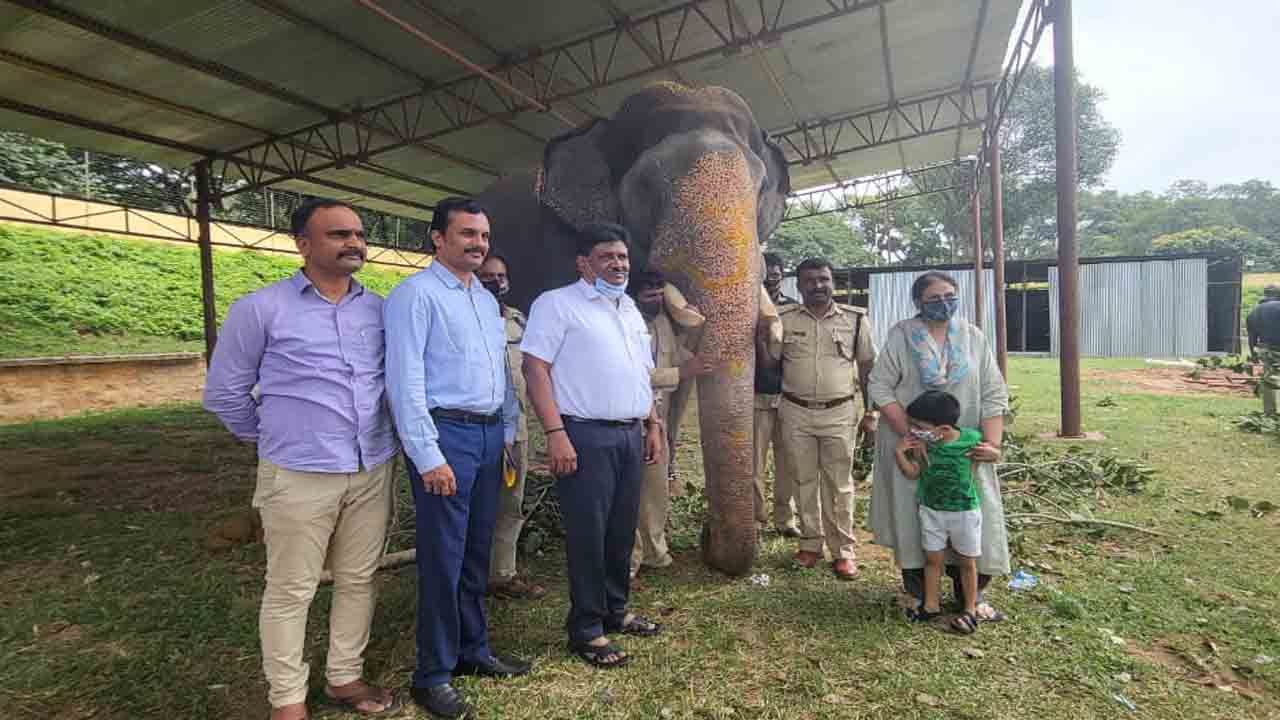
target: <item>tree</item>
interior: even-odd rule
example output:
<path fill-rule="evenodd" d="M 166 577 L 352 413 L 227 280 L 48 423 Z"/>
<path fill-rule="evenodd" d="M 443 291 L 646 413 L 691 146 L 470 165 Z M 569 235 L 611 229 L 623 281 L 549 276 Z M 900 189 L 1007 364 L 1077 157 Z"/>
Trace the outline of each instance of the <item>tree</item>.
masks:
<path fill-rule="evenodd" d="M 1273 269 L 1280 258 L 1280 248 L 1244 227 L 1213 226 L 1186 230 L 1153 238 L 1151 245 L 1151 253 L 1158 255 L 1208 252 L 1238 255 L 1254 263 L 1254 269 Z"/>
<path fill-rule="evenodd" d="M 1051 256 L 1056 249 L 1056 159 L 1053 69 L 1032 64 L 1026 70 L 1003 119 L 999 134 L 1002 157 L 1005 245 L 1009 257 L 1024 259 Z M 1077 168 L 1080 188 L 1088 189 L 1100 187 L 1114 162 L 1120 143 L 1120 133 L 1102 116 L 1100 104 L 1105 94 L 1097 87 L 1082 81 L 1076 77 Z M 991 207 L 988 198 L 983 207 Z"/>
<path fill-rule="evenodd" d="M 41 139 L 10 131 L 0 131 L 0 182 L 46 192 L 86 195 L 91 194 L 94 189 L 91 177 L 84 172 L 84 154 L 75 152 L 60 143 Z"/>
<path fill-rule="evenodd" d="M 861 237 L 841 213 L 827 213 L 781 224 L 768 241 L 768 250 L 780 254 L 789 269 L 809 257 L 824 257 L 837 267 L 849 267 L 873 265 L 877 259 L 876 255 L 864 245 Z"/>

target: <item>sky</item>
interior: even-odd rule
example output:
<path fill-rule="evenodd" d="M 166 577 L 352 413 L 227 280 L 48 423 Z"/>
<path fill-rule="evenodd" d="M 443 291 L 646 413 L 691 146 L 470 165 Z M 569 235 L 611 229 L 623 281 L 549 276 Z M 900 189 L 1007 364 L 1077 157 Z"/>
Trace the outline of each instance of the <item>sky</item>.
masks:
<path fill-rule="evenodd" d="M 1213 185 L 1261 177 L 1280 187 L 1280 2 L 1273 0 L 1074 0 L 1075 60 L 1085 82 L 1101 88 L 1107 95 L 1101 112 L 1122 134 L 1122 145 L 1107 181 L 1107 186 L 1123 192 L 1163 191 L 1177 179 L 1198 179 Z M 1036 55 L 1043 64 L 1052 64 L 1051 28 Z"/>

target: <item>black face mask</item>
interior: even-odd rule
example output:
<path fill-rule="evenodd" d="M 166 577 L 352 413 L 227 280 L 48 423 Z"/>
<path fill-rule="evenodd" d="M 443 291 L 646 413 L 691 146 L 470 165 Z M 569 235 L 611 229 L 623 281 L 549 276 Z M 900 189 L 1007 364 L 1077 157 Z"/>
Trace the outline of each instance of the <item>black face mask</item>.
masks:
<path fill-rule="evenodd" d="M 509 286 L 505 287 L 501 286 L 497 281 L 490 281 L 486 282 L 482 282 L 482 286 L 493 294 L 496 298 L 500 298 L 507 294 L 509 290 Z"/>
<path fill-rule="evenodd" d="M 649 317 L 656 317 L 661 311 L 663 306 L 661 301 L 655 302 L 637 303 L 637 307 L 644 316 Z"/>

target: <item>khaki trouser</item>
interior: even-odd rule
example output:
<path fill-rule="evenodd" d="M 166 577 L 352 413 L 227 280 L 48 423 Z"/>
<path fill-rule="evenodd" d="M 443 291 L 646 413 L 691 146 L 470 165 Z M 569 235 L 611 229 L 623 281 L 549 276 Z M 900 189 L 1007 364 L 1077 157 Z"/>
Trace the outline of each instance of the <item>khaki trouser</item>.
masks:
<path fill-rule="evenodd" d="M 1267 415 L 1275 415 L 1277 411 L 1277 392 L 1280 387 L 1280 346 L 1272 346 L 1264 344 L 1259 347 L 1259 354 L 1263 363 L 1263 373 L 1260 379 L 1259 391 L 1263 401 L 1263 412 Z"/>
<path fill-rule="evenodd" d="M 782 400 L 780 395 L 766 395 L 756 394 L 755 399 L 754 422 L 754 460 L 755 518 L 758 523 L 765 524 L 769 521 L 767 508 L 771 503 L 773 524 L 776 529 L 781 530 L 795 526 L 796 520 L 793 498 L 794 494 L 793 477 L 783 452 L 782 426 L 779 417 L 779 404 Z M 774 465 L 774 481 L 772 501 L 767 500 L 766 483 L 768 454 L 771 443 L 773 447 Z"/>
<path fill-rule="evenodd" d="M 274 708 L 306 701 L 309 667 L 303 660 L 308 612 L 324 566 L 333 574 L 333 595 L 330 616 L 326 676 L 329 685 L 340 686 L 362 678 L 363 654 L 368 642 L 375 601 L 373 578 L 382 553 L 391 510 L 392 459 L 366 471 L 351 473 L 295 472 L 260 458 L 253 504 L 261 513 L 267 557 L 266 584 L 262 599 L 259 622 L 264 671 L 269 687 L 269 702 Z"/>
<path fill-rule="evenodd" d="M 632 553 L 630 570 L 633 578 L 642 565 L 653 567 L 666 567 L 673 562 L 668 549 L 665 531 L 670 505 L 670 495 L 667 475 L 669 466 L 667 453 L 663 453 L 657 463 L 645 465 L 641 482 L 640 497 L 635 546 Z"/>
<path fill-rule="evenodd" d="M 509 488 L 504 485 L 499 491 L 496 520 L 492 542 L 489 579 L 490 584 L 508 581 L 517 575 L 517 546 L 521 531 L 526 519 L 523 513 L 523 502 L 528 461 L 527 440 L 518 440 L 513 445 L 512 456 L 517 464 L 515 485 Z"/>
<path fill-rule="evenodd" d="M 856 541 L 853 534 L 854 488 L 850 472 L 852 467 L 856 402 L 850 401 L 833 408 L 816 410 L 802 407 L 783 398 L 778 409 L 783 431 L 784 452 L 794 479 L 794 491 L 800 518 L 800 550 L 822 554 L 824 544 L 833 559 L 854 559 Z"/>

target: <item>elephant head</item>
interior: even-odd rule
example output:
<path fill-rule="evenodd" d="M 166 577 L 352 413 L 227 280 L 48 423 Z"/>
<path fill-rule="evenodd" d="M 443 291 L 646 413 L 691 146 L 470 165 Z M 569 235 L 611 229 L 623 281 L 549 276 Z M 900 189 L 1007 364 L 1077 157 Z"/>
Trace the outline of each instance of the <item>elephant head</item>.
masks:
<path fill-rule="evenodd" d="M 781 221 L 790 182 L 782 152 L 762 132 L 745 102 L 736 93 L 717 86 L 693 90 L 674 83 L 657 83 L 629 97 L 612 117 L 552 140 L 545 151 L 540 191 L 541 204 L 566 225 L 577 228 L 590 221 L 611 220 L 627 226 L 633 238 L 632 267 L 660 269 L 707 317 L 700 348 L 716 361 L 717 370 L 696 382 L 709 517 L 703 531 L 703 555 L 708 565 L 734 575 L 750 570 L 756 547 L 753 491 L 753 406 L 754 330 L 760 308 L 761 244 Z"/>

